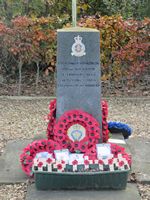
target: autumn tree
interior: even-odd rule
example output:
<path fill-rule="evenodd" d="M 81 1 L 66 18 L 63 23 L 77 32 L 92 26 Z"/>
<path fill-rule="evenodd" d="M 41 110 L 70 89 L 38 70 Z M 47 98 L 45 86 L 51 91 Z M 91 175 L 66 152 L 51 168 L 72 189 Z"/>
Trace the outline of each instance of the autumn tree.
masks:
<path fill-rule="evenodd" d="M 4 38 L 5 44 L 11 56 L 13 56 L 14 61 L 15 59 L 16 67 L 18 68 L 19 74 L 18 91 L 18 95 L 22 94 L 21 93 L 22 74 L 22 70 L 23 64 L 28 63 L 33 59 L 34 54 L 34 50 L 32 44 L 32 32 L 29 31 L 29 27 L 32 25 L 32 21 L 26 17 L 17 17 L 11 21 L 11 25 L 7 30 L 5 34 L 5 40 Z"/>

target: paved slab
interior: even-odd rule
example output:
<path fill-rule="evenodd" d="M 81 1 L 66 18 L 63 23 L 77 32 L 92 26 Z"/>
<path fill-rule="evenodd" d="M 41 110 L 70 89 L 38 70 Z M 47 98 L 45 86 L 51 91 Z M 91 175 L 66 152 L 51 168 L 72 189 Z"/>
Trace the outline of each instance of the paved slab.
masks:
<path fill-rule="evenodd" d="M 101 200 L 99 199 L 108 200 L 139 200 L 141 199 L 137 189 L 135 184 L 128 184 L 126 190 L 114 190 L 90 191 L 73 191 L 75 190 L 69 191 L 37 191 L 34 184 L 28 188 L 27 193 L 26 200 L 49 200 L 94 200 Z"/>
<path fill-rule="evenodd" d="M 132 172 L 135 172 L 136 174 L 137 181 L 142 182 L 140 183 L 145 183 L 150 184 L 150 139 L 146 138 L 138 137 L 136 138 L 130 138 L 127 142 L 127 143 L 129 146 L 130 150 L 132 154 L 133 162 L 132 168 Z"/>
<path fill-rule="evenodd" d="M 31 140 L 15 141 L 14 140 L 8 142 L 4 151 L 1 157 L 0 158 L 0 184 L 18 183 L 24 182 L 26 181 L 28 177 L 24 174 L 21 168 L 19 160 L 19 155 L 20 155 L 22 150 L 25 146 L 31 142 Z"/>
<path fill-rule="evenodd" d="M 27 180 L 27 176 L 22 172 L 19 160 L 19 156 L 22 150 L 25 146 L 31 142 L 31 140 L 26 140 L 22 141 L 11 141 L 7 144 L 4 152 L 0 158 L 0 184 L 5 183 L 17 183 L 24 182 Z M 136 173 L 137 179 L 139 182 L 146 183 L 150 183 L 150 155 L 149 157 L 150 151 L 150 141 L 146 138 L 132 138 L 128 140 L 127 141 L 127 145 L 121 145 L 126 148 L 128 152 L 131 152 L 133 158 L 133 162 L 132 171 Z M 122 135 L 117 134 L 113 134 L 112 138 L 119 139 L 123 139 Z M 43 137 L 43 135 L 39 135 L 39 136 L 33 139 L 36 140 L 34 139 L 39 139 Z"/>
<path fill-rule="evenodd" d="M 34 136 L 33 140 L 36 140 L 47 139 L 46 130 L 45 133 L 38 134 Z"/>

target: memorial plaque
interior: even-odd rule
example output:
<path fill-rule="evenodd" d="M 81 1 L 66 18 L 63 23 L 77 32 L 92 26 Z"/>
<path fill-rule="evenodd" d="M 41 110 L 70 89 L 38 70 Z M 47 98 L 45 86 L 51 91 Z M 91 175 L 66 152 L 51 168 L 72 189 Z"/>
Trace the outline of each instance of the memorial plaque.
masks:
<path fill-rule="evenodd" d="M 100 44 L 99 37 L 100 39 L 99 31 L 93 29 L 75 28 L 71 28 L 65 29 L 58 30 L 57 43 L 58 41 L 57 48 L 57 112 L 56 114 L 58 119 L 65 111 L 76 109 L 79 109 L 87 112 L 91 114 L 101 123 L 101 111 L 100 107 L 101 93 L 101 89 L 100 76 L 101 78 L 100 69 Z"/>

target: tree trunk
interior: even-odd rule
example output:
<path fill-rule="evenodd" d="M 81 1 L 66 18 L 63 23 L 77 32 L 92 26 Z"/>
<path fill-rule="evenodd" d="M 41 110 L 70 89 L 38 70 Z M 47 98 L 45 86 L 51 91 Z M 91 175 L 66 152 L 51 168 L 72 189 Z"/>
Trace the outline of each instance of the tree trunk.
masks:
<path fill-rule="evenodd" d="M 37 61 L 36 64 L 37 68 L 36 77 L 36 93 L 38 89 L 39 78 L 40 72 L 39 61 Z"/>
<path fill-rule="evenodd" d="M 22 95 L 21 94 L 21 90 L 22 78 L 22 66 L 23 64 L 21 59 L 18 64 L 19 72 L 19 77 L 18 90 L 18 96 Z"/>

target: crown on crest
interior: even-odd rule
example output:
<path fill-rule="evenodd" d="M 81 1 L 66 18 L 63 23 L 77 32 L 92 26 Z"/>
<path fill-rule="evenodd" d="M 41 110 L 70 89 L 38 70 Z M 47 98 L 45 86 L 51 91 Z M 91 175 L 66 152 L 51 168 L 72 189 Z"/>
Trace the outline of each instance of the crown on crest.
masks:
<path fill-rule="evenodd" d="M 81 38 L 78 34 L 78 36 L 74 38 L 75 42 L 79 42 L 82 41 L 82 36 Z"/>

